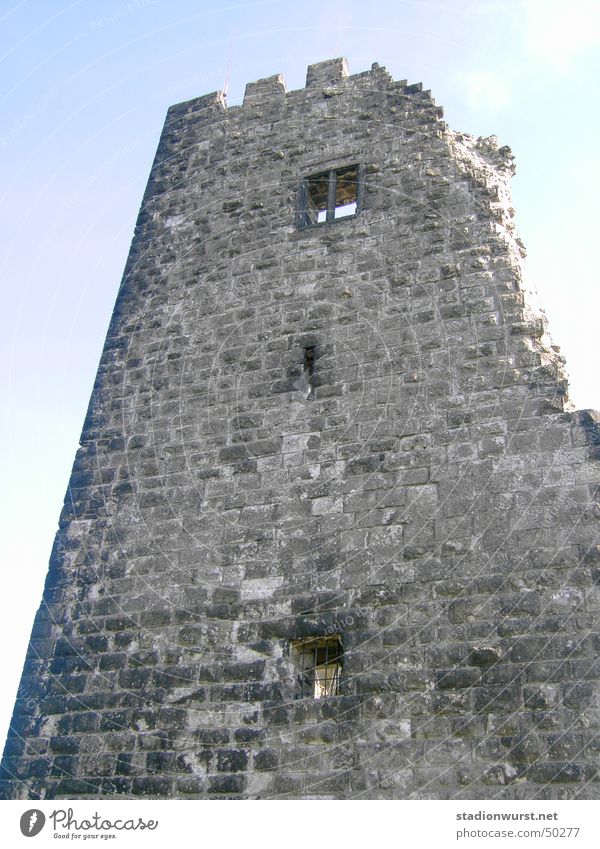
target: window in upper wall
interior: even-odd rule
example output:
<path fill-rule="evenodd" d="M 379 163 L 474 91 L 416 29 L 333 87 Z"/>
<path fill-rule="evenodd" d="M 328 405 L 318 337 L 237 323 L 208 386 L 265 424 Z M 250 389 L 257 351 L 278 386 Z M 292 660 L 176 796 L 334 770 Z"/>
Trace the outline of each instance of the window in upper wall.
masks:
<path fill-rule="evenodd" d="M 300 698 L 310 698 L 319 699 L 339 694 L 343 649 L 339 635 L 331 637 L 315 638 L 296 641 L 292 644 L 292 653 L 299 671 L 298 680 L 299 684 L 298 694 Z"/>
<path fill-rule="evenodd" d="M 299 217 L 299 227 L 305 227 L 328 223 L 341 219 L 355 216 L 359 210 L 360 202 L 361 176 L 361 170 L 359 165 L 353 165 L 344 168 L 334 169 L 310 176 L 302 181 L 300 192 Z"/>

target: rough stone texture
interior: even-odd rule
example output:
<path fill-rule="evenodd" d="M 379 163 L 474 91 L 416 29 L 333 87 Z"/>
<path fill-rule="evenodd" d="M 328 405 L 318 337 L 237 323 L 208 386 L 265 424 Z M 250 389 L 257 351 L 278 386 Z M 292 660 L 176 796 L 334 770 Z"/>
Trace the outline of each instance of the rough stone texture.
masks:
<path fill-rule="evenodd" d="M 522 248 L 511 223 L 509 180 L 514 168 L 508 147 L 449 131 L 428 91 L 393 80 L 382 67 L 350 76 L 342 59 L 310 67 L 306 89 L 287 93 L 281 76 L 249 84 L 245 105 L 228 108 L 218 92 L 169 109 L 103 353 L 31 641 L 3 763 L 3 798 L 145 797 L 214 798 L 597 798 L 600 707 L 597 614 L 600 604 L 599 473 L 600 431 L 597 413 L 568 411 L 562 361 L 546 337 L 543 317 L 528 306 L 522 286 Z M 364 169 L 363 209 L 356 217 L 302 230 L 296 227 L 299 178 L 358 162 Z M 296 698 L 291 640 L 339 633 L 345 653 L 340 695 L 318 700 Z M 308 400 L 302 384 L 303 348 L 315 346 L 314 395 Z"/>

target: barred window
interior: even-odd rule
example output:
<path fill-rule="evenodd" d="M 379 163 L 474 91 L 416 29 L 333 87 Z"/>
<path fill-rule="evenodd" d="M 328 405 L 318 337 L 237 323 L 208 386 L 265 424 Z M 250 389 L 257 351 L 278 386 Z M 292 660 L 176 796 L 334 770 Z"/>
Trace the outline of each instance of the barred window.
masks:
<path fill-rule="evenodd" d="M 292 645 L 293 655 L 298 671 L 298 697 L 319 699 L 339 695 L 340 680 L 342 665 L 343 647 L 339 636 L 329 637 L 295 641 Z"/>

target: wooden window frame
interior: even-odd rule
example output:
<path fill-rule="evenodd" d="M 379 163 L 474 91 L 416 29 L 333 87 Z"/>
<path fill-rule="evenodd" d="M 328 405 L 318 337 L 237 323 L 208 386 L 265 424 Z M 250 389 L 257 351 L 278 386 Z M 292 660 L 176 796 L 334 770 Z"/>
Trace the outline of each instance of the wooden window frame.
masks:
<path fill-rule="evenodd" d="M 329 224 L 354 219 L 362 211 L 363 182 L 363 168 L 361 164 L 355 163 L 349 165 L 341 166 L 312 174 L 302 179 L 299 189 L 299 197 L 297 222 L 299 229 L 304 229 L 323 226 Z M 356 206 L 354 212 L 346 215 L 336 217 L 336 210 L 342 206 L 336 206 L 337 184 L 339 175 L 353 169 L 357 170 L 355 201 Z M 322 207 L 325 212 L 325 218 L 321 221 L 316 220 L 314 213 L 309 204 L 310 194 L 310 182 L 320 180 L 324 181 L 327 180 L 327 205 Z"/>

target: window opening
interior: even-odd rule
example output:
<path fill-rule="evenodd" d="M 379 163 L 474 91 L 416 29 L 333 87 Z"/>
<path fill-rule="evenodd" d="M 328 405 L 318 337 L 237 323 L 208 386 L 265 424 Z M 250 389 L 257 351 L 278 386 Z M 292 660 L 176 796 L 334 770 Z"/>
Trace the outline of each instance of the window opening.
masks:
<path fill-rule="evenodd" d="M 335 636 L 326 638 L 314 638 L 309 640 L 297 641 L 293 644 L 293 652 L 299 672 L 298 677 L 299 698 L 311 697 L 315 699 L 327 698 L 339 694 L 343 650 L 340 637 Z"/>
<path fill-rule="evenodd" d="M 356 215 L 357 205 L 358 175 L 358 166 L 353 166 L 334 173 L 336 174 L 335 191 L 335 197 L 334 216 L 336 219 Z"/>
<path fill-rule="evenodd" d="M 353 165 L 345 168 L 332 170 L 311 176 L 304 180 L 302 185 L 300 209 L 300 227 L 321 224 L 357 215 L 359 201 L 360 169 L 358 165 Z"/>
<path fill-rule="evenodd" d="M 303 380 L 306 393 L 306 397 L 309 398 L 312 396 L 314 389 L 313 380 L 315 356 L 315 350 L 314 346 L 304 348 Z"/>
<path fill-rule="evenodd" d="M 324 173 L 308 178 L 307 185 L 306 224 L 323 223 L 326 221 L 328 205 L 329 187 L 329 173 Z"/>

